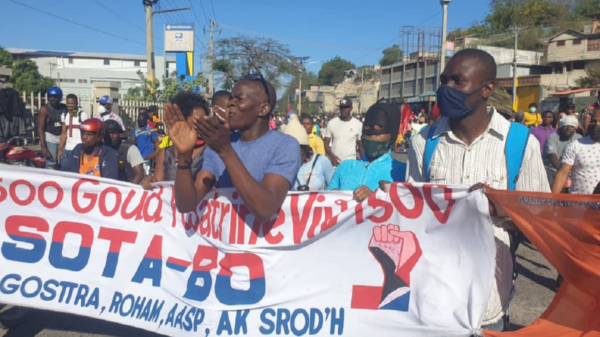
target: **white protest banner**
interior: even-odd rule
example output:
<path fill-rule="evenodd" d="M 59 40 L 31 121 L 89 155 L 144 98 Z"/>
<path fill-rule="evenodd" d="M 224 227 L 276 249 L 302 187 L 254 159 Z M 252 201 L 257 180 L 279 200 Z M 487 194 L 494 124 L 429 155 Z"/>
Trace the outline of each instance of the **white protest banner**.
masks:
<path fill-rule="evenodd" d="M 372 336 L 467 336 L 477 333 L 492 286 L 495 249 L 487 202 L 482 193 L 467 193 L 467 189 L 428 185 L 391 185 L 389 193 L 379 191 L 363 203 L 357 204 L 348 192 L 290 193 L 275 220 L 258 223 L 235 191 L 215 190 L 200 204 L 195 212 L 183 215 L 176 212 L 172 184 L 163 184 L 150 191 L 124 183 L 69 174 L 0 165 L 0 302 L 16 305 L 77 314 L 120 323 L 171 336 L 261 335 Z"/>

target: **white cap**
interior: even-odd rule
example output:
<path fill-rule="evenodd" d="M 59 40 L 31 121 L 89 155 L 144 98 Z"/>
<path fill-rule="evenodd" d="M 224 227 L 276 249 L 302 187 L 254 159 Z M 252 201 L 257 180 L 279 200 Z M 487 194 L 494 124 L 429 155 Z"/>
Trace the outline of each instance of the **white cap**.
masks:
<path fill-rule="evenodd" d="M 572 126 L 576 128 L 580 125 L 579 124 L 577 118 L 574 116 L 568 115 L 564 115 L 559 122 L 559 128 L 561 128 L 564 126 Z"/>
<path fill-rule="evenodd" d="M 294 114 L 289 116 L 290 120 L 284 130 L 284 133 L 293 137 L 298 141 L 300 145 L 310 145 L 309 138 L 306 130 L 299 121 L 298 115 Z"/>

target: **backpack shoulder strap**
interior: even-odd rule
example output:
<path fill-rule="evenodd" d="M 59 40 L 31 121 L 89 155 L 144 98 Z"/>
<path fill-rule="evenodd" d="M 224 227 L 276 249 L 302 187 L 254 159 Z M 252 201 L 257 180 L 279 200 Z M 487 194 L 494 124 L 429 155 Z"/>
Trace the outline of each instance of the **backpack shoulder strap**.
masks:
<path fill-rule="evenodd" d="M 512 122 L 508 133 L 505 147 L 505 151 L 508 179 L 508 190 L 515 190 L 523 160 L 530 133 L 530 129 L 521 124 Z"/>
<path fill-rule="evenodd" d="M 428 133 L 425 146 L 423 162 L 423 177 L 425 182 L 429 182 L 430 178 L 430 166 L 433 155 L 441 137 L 433 138 L 435 131 L 435 127 L 433 124 L 428 131 Z"/>

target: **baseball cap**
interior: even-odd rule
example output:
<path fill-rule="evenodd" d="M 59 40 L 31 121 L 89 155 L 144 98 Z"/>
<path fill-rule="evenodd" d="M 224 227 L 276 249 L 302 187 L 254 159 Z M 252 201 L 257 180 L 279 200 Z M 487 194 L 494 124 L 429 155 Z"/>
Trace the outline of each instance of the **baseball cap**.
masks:
<path fill-rule="evenodd" d="M 340 100 L 339 107 L 352 107 L 353 103 L 351 99 L 347 98 L 343 98 L 345 99 Z"/>
<path fill-rule="evenodd" d="M 104 121 L 104 128 L 106 133 L 122 133 L 123 131 L 122 127 L 120 125 L 117 121 L 113 120 L 108 120 Z"/>
<path fill-rule="evenodd" d="M 559 128 L 561 128 L 564 126 L 571 126 L 577 128 L 579 125 L 579 123 L 576 117 L 567 115 L 564 115 L 559 122 Z"/>
<path fill-rule="evenodd" d="M 107 95 L 106 95 L 102 97 L 99 102 L 101 104 L 113 104 L 113 98 Z"/>

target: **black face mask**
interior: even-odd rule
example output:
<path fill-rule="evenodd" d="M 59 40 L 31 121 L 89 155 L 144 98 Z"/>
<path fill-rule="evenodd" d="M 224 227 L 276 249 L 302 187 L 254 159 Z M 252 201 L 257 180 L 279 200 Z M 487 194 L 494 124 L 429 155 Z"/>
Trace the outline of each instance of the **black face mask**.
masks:
<path fill-rule="evenodd" d="M 591 139 L 596 142 L 600 142 L 600 124 L 595 124 L 597 125 L 590 125 L 588 128 L 588 134 Z"/>
<path fill-rule="evenodd" d="M 363 123 L 363 135 L 373 135 L 392 134 L 391 123 L 388 116 L 384 110 L 380 109 L 374 109 L 367 112 L 365 119 Z M 375 129 L 376 124 L 381 129 Z M 368 130 L 364 128 L 365 126 L 369 126 Z"/>
<path fill-rule="evenodd" d="M 137 122 L 139 127 L 142 128 L 146 126 L 149 119 L 148 115 L 144 114 L 143 114 L 141 115 L 140 115 Z"/>

